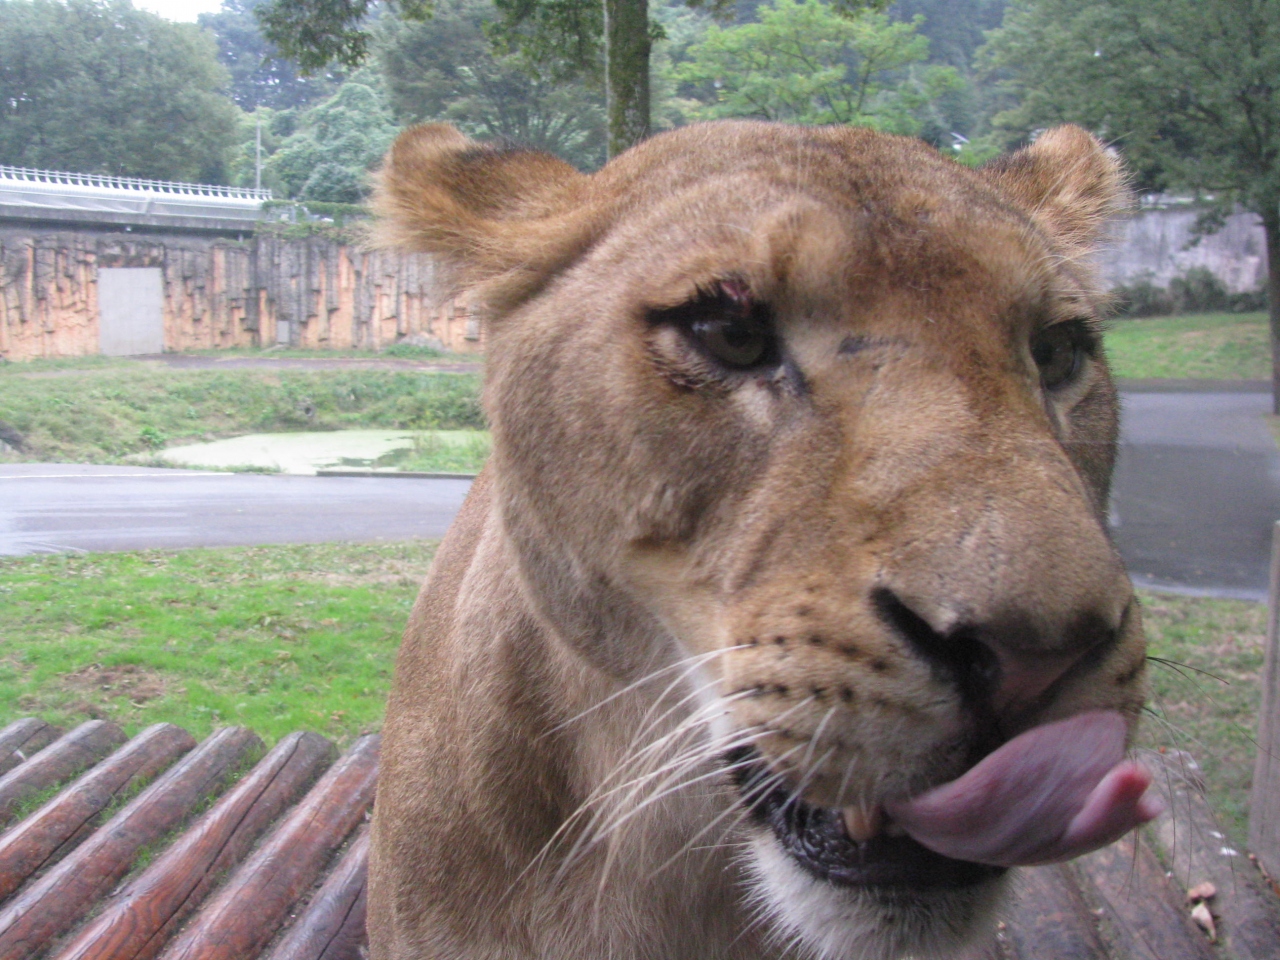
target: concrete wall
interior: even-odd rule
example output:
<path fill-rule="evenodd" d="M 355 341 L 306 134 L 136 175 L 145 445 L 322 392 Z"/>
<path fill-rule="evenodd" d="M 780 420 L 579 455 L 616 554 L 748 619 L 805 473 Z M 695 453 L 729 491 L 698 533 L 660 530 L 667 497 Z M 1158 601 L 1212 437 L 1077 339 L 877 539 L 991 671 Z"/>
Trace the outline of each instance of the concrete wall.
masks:
<path fill-rule="evenodd" d="M 0 226 L 0 357 L 15 360 L 99 353 L 100 345 L 99 268 L 160 268 L 163 288 L 163 344 L 166 351 L 288 344 L 300 348 L 378 349 L 411 337 L 414 342 L 436 342 L 455 352 L 480 350 L 480 325 L 461 301 L 442 303 L 435 291 L 435 272 L 429 260 L 420 256 L 364 251 L 327 239 L 286 240 L 270 235 L 237 240 L 171 234 L 113 233 L 15 226 Z"/>
<path fill-rule="evenodd" d="M 1142 209 L 1131 217 L 1116 224 L 1113 230 L 1113 241 L 1100 260 L 1103 265 L 1103 276 L 1111 286 L 1147 279 L 1156 287 L 1167 287 L 1172 279 L 1196 267 L 1206 267 L 1220 279 L 1230 293 L 1252 292 L 1265 287 L 1266 269 L 1265 240 L 1260 219 L 1256 215 L 1243 213 L 1229 217 L 1222 231 L 1195 240 L 1192 230 L 1200 209 L 1186 205 Z"/>

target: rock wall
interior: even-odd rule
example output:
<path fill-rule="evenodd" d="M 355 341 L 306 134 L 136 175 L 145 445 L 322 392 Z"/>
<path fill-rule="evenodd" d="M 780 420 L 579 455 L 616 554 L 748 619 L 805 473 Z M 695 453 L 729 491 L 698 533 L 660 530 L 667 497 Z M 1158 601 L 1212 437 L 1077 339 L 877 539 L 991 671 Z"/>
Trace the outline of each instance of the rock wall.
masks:
<path fill-rule="evenodd" d="M 1201 209 L 1188 205 L 1143 208 L 1131 217 L 1117 223 L 1112 230 L 1113 240 L 1101 258 L 1104 279 L 1112 286 L 1146 280 L 1158 287 L 1168 287 L 1170 280 L 1197 267 L 1206 267 L 1219 278 L 1230 293 L 1252 292 L 1265 287 L 1267 266 L 1264 235 L 1260 218 L 1253 214 L 1239 213 L 1227 218 L 1224 227 L 1216 233 L 1196 239 L 1192 230 Z"/>
<path fill-rule="evenodd" d="M 165 349 L 174 351 L 288 344 L 300 348 L 377 349 L 408 339 L 462 353 L 481 349 L 481 326 L 463 301 L 442 302 L 435 290 L 435 273 L 431 261 L 416 255 L 366 251 L 322 237 L 289 241 L 269 234 L 241 240 L 158 234 L 56 231 L 9 226 L 0 228 L 0 357 L 12 360 L 92 354 L 99 352 L 97 273 L 98 267 L 160 267 L 163 276 Z"/>

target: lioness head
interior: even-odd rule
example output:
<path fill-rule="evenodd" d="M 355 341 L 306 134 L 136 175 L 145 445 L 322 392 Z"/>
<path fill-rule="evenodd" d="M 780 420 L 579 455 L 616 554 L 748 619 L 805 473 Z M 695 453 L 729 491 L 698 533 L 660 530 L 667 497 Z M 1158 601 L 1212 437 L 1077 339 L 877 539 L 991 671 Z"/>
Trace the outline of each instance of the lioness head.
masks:
<path fill-rule="evenodd" d="M 1119 164 L 1082 130 L 1063 126 L 986 169 L 967 170 L 918 142 L 859 129 L 719 123 L 658 135 L 588 177 L 547 155 L 479 146 L 447 127 L 423 126 L 401 135 L 387 161 L 377 198 L 386 242 L 432 253 L 487 304 L 493 501 L 518 564 L 520 587 L 543 628 L 585 665 L 625 686 L 679 663 L 689 687 L 682 708 L 705 725 L 702 747 L 735 786 L 757 906 L 782 939 L 826 958 L 939 954 L 964 940 L 995 902 L 1006 866 L 1065 857 L 1118 834 L 1144 817 L 1141 776 L 1115 762 L 1144 699 L 1144 644 L 1134 592 L 1103 524 L 1117 436 L 1117 401 L 1098 335 L 1100 296 L 1087 259 L 1103 223 L 1125 199 Z"/>

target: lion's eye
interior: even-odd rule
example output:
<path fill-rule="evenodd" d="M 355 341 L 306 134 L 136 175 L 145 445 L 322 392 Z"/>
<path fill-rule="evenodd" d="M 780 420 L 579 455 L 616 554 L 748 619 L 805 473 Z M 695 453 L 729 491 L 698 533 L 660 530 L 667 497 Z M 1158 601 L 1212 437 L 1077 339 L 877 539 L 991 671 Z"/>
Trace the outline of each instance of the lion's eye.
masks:
<path fill-rule="evenodd" d="M 1087 335 L 1081 322 L 1074 321 L 1066 323 L 1060 323 L 1041 330 L 1033 336 L 1031 343 L 1031 354 L 1039 370 L 1042 383 L 1046 389 L 1054 389 L 1064 385 L 1073 378 L 1081 366 L 1087 347 Z"/>
<path fill-rule="evenodd" d="M 685 337 L 719 365 L 733 371 L 746 371 L 780 362 L 780 348 L 769 306 L 758 301 L 744 282 L 732 278 L 718 281 L 691 301 L 678 306 L 653 312 L 650 316 L 652 323 L 670 325 L 681 331 Z"/>
<path fill-rule="evenodd" d="M 728 366 L 736 368 L 747 368 L 759 364 L 769 352 L 772 342 L 772 332 L 768 323 L 751 314 L 743 317 L 716 317 L 696 320 L 691 324 L 690 333 L 713 357 Z"/>

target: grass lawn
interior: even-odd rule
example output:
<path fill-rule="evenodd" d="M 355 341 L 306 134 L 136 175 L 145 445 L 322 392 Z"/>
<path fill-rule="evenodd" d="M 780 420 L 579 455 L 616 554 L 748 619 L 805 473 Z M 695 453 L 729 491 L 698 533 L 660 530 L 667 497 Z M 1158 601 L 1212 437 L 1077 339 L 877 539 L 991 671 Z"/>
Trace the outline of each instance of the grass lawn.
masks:
<path fill-rule="evenodd" d="M 1143 616 L 1149 643 L 1149 656 L 1169 662 L 1149 664 L 1152 696 L 1141 739 L 1143 745 L 1175 747 L 1189 751 L 1202 767 L 1208 799 L 1222 821 L 1222 831 L 1242 845 L 1247 840 L 1248 796 L 1256 751 L 1257 717 L 1261 702 L 1260 678 L 1264 659 L 1266 624 L 1266 605 L 1243 601 L 1193 598 L 1143 592 Z"/>
<path fill-rule="evenodd" d="M 1155 318 L 1114 320 L 1105 334 L 1105 347 L 1114 375 L 1121 378 L 1270 379 L 1271 362 L 1266 313 L 1202 314 Z"/>
<path fill-rule="evenodd" d="M 342 743 L 379 726 L 395 653 L 409 610 L 436 547 L 431 541 L 368 545 L 332 544 L 0 559 L 0 725 L 32 714 L 66 727 L 95 716 L 115 720 L 132 733 L 161 719 L 181 725 L 199 737 L 229 722 L 249 726 L 270 742 L 295 729 L 314 729 Z M 1222 819 L 1224 832 L 1242 844 L 1247 834 L 1247 798 L 1252 773 L 1266 612 L 1263 604 L 1143 593 L 1151 656 L 1186 666 L 1152 663 L 1153 705 L 1140 740 L 1146 745 L 1188 749 L 1203 766 L 1210 801 Z"/>
<path fill-rule="evenodd" d="M 383 544 L 333 544 L 0 558 L 0 725 L 33 714 L 66 728 L 91 717 L 115 720 L 132 733 L 153 722 L 172 721 L 201 738 L 219 725 L 243 724 L 272 742 L 291 730 L 312 728 L 342 743 L 380 725 L 394 657 L 412 603 L 436 548 L 434 540 Z"/>
<path fill-rule="evenodd" d="M 480 375 L 380 369 L 307 371 L 250 369 L 216 370 L 176 370 L 139 362 L 88 358 L 74 369 L 61 363 L 0 364 L 0 419 L 23 435 L 22 460 L 113 463 L 173 444 L 262 432 L 351 428 L 432 429 L 481 429 L 485 426 L 479 403 Z"/>

